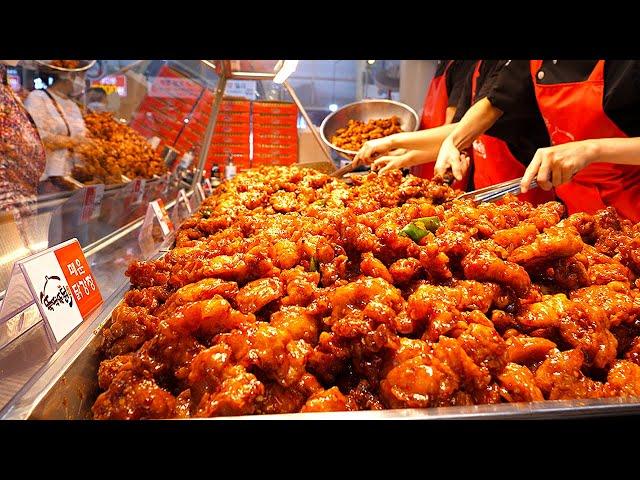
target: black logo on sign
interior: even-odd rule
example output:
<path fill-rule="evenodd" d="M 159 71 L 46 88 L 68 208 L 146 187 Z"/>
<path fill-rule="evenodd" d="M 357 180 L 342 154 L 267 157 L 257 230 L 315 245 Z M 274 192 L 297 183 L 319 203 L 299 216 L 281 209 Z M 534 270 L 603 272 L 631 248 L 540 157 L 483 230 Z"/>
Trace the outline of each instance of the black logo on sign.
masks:
<path fill-rule="evenodd" d="M 49 276 L 45 275 L 45 283 L 41 292 L 40 293 L 40 301 L 48 310 L 53 311 L 60 305 L 68 304 L 71 308 L 73 305 L 73 299 L 67 286 L 62 284 L 60 277 L 56 276 Z M 47 287 L 50 280 L 52 281 L 49 290 L 54 294 L 50 295 L 47 292 Z M 58 282 L 53 282 L 54 279 Z M 57 283 L 57 289 L 55 288 Z"/>

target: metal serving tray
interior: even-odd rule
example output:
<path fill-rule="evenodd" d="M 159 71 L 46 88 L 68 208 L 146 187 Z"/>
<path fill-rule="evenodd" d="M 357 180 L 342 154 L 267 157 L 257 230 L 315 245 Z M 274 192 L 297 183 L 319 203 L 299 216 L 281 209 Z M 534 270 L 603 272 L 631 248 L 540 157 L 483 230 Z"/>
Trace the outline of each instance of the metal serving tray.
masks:
<path fill-rule="evenodd" d="M 51 359 L 0 413 L 1 419 L 91 419 L 91 408 L 99 392 L 97 382 L 97 371 L 99 360 L 97 351 L 101 341 L 100 331 L 110 320 L 110 314 L 128 289 L 128 284 L 122 286 L 105 304 L 103 309 L 69 339 Z M 607 399 L 552 401 L 525 403 L 418 409 L 398 409 L 378 411 L 304 413 L 269 415 L 256 415 L 236 417 L 216 417 L 220 419 L 285 419 L 289 420 L 302 419 L 358 419 L 362 420 L 381 419 L 536 419 L 614 416 L 640 413 L 640 399 Z"/>

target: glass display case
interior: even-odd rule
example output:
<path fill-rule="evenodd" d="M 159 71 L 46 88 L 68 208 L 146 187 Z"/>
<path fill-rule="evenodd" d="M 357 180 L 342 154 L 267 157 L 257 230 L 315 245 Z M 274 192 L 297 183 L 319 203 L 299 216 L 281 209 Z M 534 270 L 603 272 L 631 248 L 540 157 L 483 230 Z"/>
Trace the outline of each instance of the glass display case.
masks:
<path fill-rule="evenodd" d="M 269 60 L 138 60 L 116 61 L 97 60 L 65 65 L 64 61 L 20 61 L 4 66 L 4 95 L 17 111 L 26 111 L 22 124 L 25 132 L 36 128 L 44 148 L 0 145 L 0 181 L 0 241 L 0 299 L 4 306 L 11 294 L 8 288 L 17 262 L 70 239 L 77 239 L 100 289 L 104 301 L 58 344 L 52 345 L 35 301 L 24 301 L 21 309 L 0 311 L 0 419 L 88 419 L 98 391 L 100 333 L 131 286 L 125 272 L 132 261 L 161 258 L 173 244 L 174 236 L 150 221 L 158 205 L 164 204 L 176 228 L 226 176 L 260 165 L 305 165 L 329 172 L 337 167 L 287 77 L 296 69 L 295 61 Z M 335 418 L 390 419 L 548 417 L 639 413 L 640 404 L 627 398 L 593 399 L 419 409 L 295 414 L 298 418 Z M 285 92 L 278 100 L 248 99 L 242 96 L 242 82 L 271 82 Z M 306 123 L 321 155 L 310 157 L 300 154 L 297 129 L 299 117 Z M 15 128 L 15 122 L 6 122 L 7 108 L 0 111 L 0 128 Z M 12 191 L 10 177 L 17 186 Z M 10 87 L 14 100 L 6 93 Z M 289 414 L 270 417 L 288 418 Z"/>
<path fill-rule="evenodd" d="M 41 315 L 33 300 L 24 302 L 17 311 L 0 310 L 0 407 L 5 407 L 3 417 L 23 417 L 32 405 L 25 395 L 31 384 L 55 374 L 52 365 L 68 365 L 69 355 L 80 354 L 77 343 L 102 325 L 129 286 L 125 272 L 129 263 L 162 255 L 172 240 L 172 234 L 162 236 L 156 223 L 153 238 L 142 243 L 140 238 L 152 200 L 162 200 L 175 224 L 179 222 L 203 200 L 203 179 L 214 189 L 228 172 L 227 163 L 234 162 L 236 171 L 284 160 L 288 164 L 299 163 L 296 126 L 299 115 L 312 124 L 286 79 L 295 69 L 296 61 L 268 60 L 24 60 L 0 62 L 3 92 L 14 115 L 23 115 L 23 125 L 17 124 L 10 115 L 1 116 L 0 130 L 18 132 L 25 147 L 0 159 L 5 182 L 0 185 L 0 301 L 5 302 L 15 263 L 75 237 L 79 242 L 105 302 L 56 347 L 47 341 Z M 286 101 L 248 103 L 231 87 L 258 80 L 286 88 L 290 95 Z M 13 189 L 9 180 L 23 176 L 23 182 Z M 186 210 L 179 201 L 181 191 L 189 204 Z M 328 154 L 321 161 L 335 169 Z M 314 128 L 316 144 L 323 145 Z"/>

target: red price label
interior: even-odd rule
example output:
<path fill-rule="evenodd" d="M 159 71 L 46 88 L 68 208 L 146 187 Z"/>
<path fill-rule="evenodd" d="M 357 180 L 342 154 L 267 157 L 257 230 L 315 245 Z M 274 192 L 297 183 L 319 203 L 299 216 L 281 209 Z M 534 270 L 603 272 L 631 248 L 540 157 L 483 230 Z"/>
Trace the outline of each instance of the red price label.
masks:
<path fill-rule="evenodd" d="M 59 249 L 54 252 L 83 318 L 84 318 L 97 306 L 102 303 L 102 297 L 100 292 L 79 244 L 75 242 Z"/>

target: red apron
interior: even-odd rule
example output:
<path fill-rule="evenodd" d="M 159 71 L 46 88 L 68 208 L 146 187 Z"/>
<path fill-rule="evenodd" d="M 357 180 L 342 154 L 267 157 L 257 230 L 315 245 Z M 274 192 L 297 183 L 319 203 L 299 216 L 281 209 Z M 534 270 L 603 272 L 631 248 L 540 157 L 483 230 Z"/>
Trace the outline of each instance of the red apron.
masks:
<path fill-rule="evenodd" d="M 419 128 L 422 130 L 433 128 L 444 125 L 446 118 L 446 110 L 448 106 L 449 97 L 446 87 L 446 74 L 454 60 L 449 60 L 442 74 L 432 79 L 427 93 L 425 99 Z M 434 174 L 434 170 L 435 162 L 425 163 L 412 168 L 412 174 L 422 178 L 432 178 Z"/>
<path fill-rule="evenodd" d="M 420 130 L 438 127 L 444 125 L 446 120 L 446 112 L 449 101 L 449 97 L 446 86 L 446 75 L 454 60 L 449 60 L 442 74 L 432 79 L 425 100 L 420 125 Z M 412 168 L 412 174 L 419 177 L 431 179 L 434 175 L 435 162 L 425 163 Z M 456 189 L 467 191 L 469 182 L 468 175 L 465 175 L 462 180 L 453 182 L 451 186 Z"/>
<path fill-rule="evenodd" d="M 542 64 L 542 60 L 532 60 L 530 64 L 536 98 L 550 136 L 553 145 L 588 139 L 627 137 L 607 116 L 603 108 L 604 82 L 604 60 L 599 60 L 587 81 L 549 85 L 541 85 L 536 83 L 536 75 Z M 598 162 L 590 165 L 576 174 L 570 182 L 556 187 L 556 194 L 565 204 L 569 214 L 581 211 L 593 213 L 610 205 L 616 208 L 619 214 L 635 222 L 640 222 L 640 166 L 622 165 Z"/>
<path fill-rule="evenodd" d="M 514 179 L 523 176 L 526 168 L 522 163 L 515 158 L 504 141 L 495 137 L 483 134 L 473 142 L 474 182 L 476 189 L 482 188 Z M 533 189 L 525 194 L 519 194 L 519 199 L 530 202 L 535 205 L 554 200 L 555 196 L 552 191 L 548 192 L 540 189 Z M 472 105 L 477 93 L 477 81 L 482 61 L 478 61 L 472 79 Z"/>

